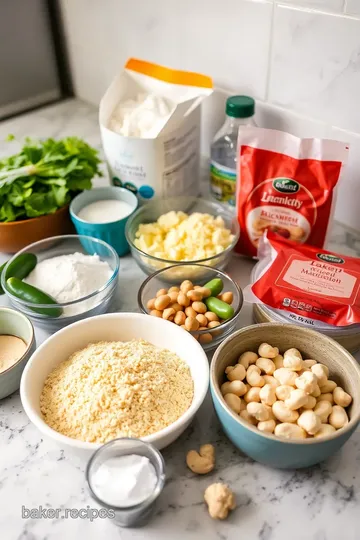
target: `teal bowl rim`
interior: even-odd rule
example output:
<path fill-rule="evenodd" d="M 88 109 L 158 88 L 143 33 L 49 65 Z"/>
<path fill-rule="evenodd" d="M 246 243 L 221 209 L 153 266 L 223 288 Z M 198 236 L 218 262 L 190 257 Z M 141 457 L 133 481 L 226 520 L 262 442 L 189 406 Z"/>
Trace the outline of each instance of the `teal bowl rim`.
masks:
<path fill-rule="evenodd" d="M 91 222 L 81 219 L 73 210 L 73 206 L 75 201 L 80 199 L 86 195 L 88 191 L 84 191 L 78 194 L 71 202 L 69 206 L 69 212 L 72 219 L 80 223 L 92 226 L 103 226 L 116 224 L 123 221 L 123 220 L 128 219 L 138 210 L 139 202 L 135 194 L 129 190 L 122 187 L 112 186 L 102 186 L 90 190 L 91 192 L 95 192 L 101 190 L 108 190 L 111 192 L 114 190 L 120 190 L 123 192 L 129 193 L 135 200 L 135 206 L 132 210 L 130 214 L 118 220 L 100 223 L 96 222 Z M 104 199 L 98 199 L 99 201 Z M 97 202 L 96 200 L 92 202 Z"/>
<path fill-rule="evenodd" d="M 31 331 L 31 338 L 23 355 L 12 365 L 4 371 L 0 372 L 0 378 L 9 372 L 25 359 L 33 345 L 35 344 L 35 334 L 33 325 L 28 317 L 23 313 L 12 308 L 4 307 L 0 306 L 0 312 L 11 312 L 17 316 L 23 318 L 27 323 L 30 327 Z M 1 336 L 5 334 L 0 334 Z M 14 336 L 17 337 L 19 336 Z"/>
<path fill-rule="evenodd" d="M 83 235 L 73 234 L 71 235 L 62 235 L 50 237 L 31 244 L 14 254 L 14 256 L 9 259 L 1 275 L 1 285 L 6 295 L 18 305 L 33 308 L 69 307 L 92 298 L 106 290 L 117 277 L 119 272 L 120 264 L 120 259 L 114 248 L 104 241 L 88 235 Z M 108 281 L 100 288 L 86 296 L 80 298 L 76 300 L 64 303 L 48 304 L 37 304 L 29 302 L 26 302 L 13 295 L 7 290 L 5 278 L 7 268 L 16 258 L 24 252 L 29 252 L 32 248 L 41 244 L 48 243 L 52 241 L 62 241 L 69 239 L 86 240 L 100 244 L 108 249 L 113 255 L 115 257 L 116 267 Z M 55 317 L 47 317 L 47 321 L 52 319 Z"/>
<path fill-rule="evenodd" d="M 226 278 L 231 281 L 239 296 L 239 301 L 238 305 L 234 311 L 234 316 L 222 323 L 217 327 L 203 330 L 191 331 L 188 333 L 198 335 L 208 333 L 212 334 L 229 328 L 230 326 L 235 324 L 240 314 L 244 301 L 242 288 L 233 280 L 229 274 L 222 270 L 204 265 L 192 263 L 191 266 L 197 266 L 203 269 L 209 270 Z M 141 312 L 147 315 L 151 314 L 147 311 L 142 299 L 143 291 L 145 287 L 153 278 L 157 278 L 162 273 L 175 268 L 177 269 L 181 266 L 190 266 L 190 264 L 186 263 L 185 264 L 179 263 L 179 264 L 170 266 L 159 270 L 150 275 L 144 280 L 139 288 L 137 296 L 138 307 L 140 308 Z M 209 281 L 214 278 L 210 278 Z"/>
<path fill-rule="evenodd" d="M 212 261 L 213 260 L 230 254 L 235 247 L 240 237 L 240 227 L 235 215 L 225 208 L 219 203 L 210 200 L 206 198 L 191 196 L 180 196 L 160 199 L 165 203 L 173 200 L 178 202 L 181 199 L 193 200 L 193 203 L 200 201 L 207 204 L 212 207 L 218 207 L 220 212 L 228 214 L 228 218 L 234 225 L 235 229 L 234 238 L 232 242 L 225 250 L 218 254 L 202 259 L 196 259 L 192 261 L 178 261 L 167 259 L 158 258 L 143 251 L 136 246 L 130 236 L 130 228 L 134 219 L 143 211 L 147 209 L 151 205 L 158 204 L 159 200 L 149 202 L 138 208 L 129 218 L 126 224 L 125 231 L 125 236 L 130 248 L 142 255 L 154 261 L 166 263 L 172 265 L 185 265 L 198 264 Z M 216 214 L 210 214 L 214 216 Z"/>
<path fill-rule="evenodd" d="M 223 342 L 216 350 L 213 357 L 210 368 L 210 387 L 212 391 L 212 398 L 214 402 L 216 396 L 218 403 L 222 408 L 226 414 L 230 415 L 239 425 L 257 435 L 258 436 L 273 442 L 291 445 L 308 445 L 321 444 L 325 442 L 339 438 L 346 433 L 355 429 L 360 420 L 360 408 L 349 421 L 347 425 L 334 433 L 317 439 L 287 439 L 263 432 L 245 421 L 230 409 L 224 400 L 215 376 L 215 367 L 221 355 L 223 348 L 231 341 L 237 338 L 251 329 L 266 327 L 270 328 L 277 327 L 283 328 L 284 331 L 289 332 L 293 331 L 305 333 L 307 335 L 311 335 L 326 342 L 329 341 L 343 354 L 348 358 L 357 372 L 360 380 L 360 366 L 352 355 L 336 341 L 329 337 L 313 330 L 286 323 L 263 323 L 246 326 L 240 329 L 229 336 Z"/>

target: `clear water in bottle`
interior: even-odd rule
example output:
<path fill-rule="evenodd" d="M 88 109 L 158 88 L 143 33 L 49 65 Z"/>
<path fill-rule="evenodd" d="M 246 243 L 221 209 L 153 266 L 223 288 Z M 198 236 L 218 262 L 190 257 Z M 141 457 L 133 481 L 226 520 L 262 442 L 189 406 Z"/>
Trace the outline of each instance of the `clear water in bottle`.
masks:
<path fill-rule="evenodd" d="M 249 125 L 256 125 L 254 120 L 255 106 L 255 102 L 251 97 L 245 96 L 232 96 L 227 99 L 226 106 L 226 117 L 225 122 L 214 138 L 211 148 L 210 181 L 210 188 L 212 196 L 217 200 L 231 207 L 235 207 L 236 177 L 237 147 L 238 132 L 240 126 Z"/>

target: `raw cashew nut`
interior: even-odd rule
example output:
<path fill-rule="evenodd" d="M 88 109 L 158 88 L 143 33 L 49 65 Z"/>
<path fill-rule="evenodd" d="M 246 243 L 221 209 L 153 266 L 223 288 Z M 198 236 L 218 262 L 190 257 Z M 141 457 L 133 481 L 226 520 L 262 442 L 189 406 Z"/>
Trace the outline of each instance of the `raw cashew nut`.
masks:
<path fill-rule="evenodd" d="M 280 368 L 284 367 L 283 362 L 283 356 L 279 354 L 273 359 L 273 360 L 276 369 L 280 369 Z"/>
<path fill-rule="evenodd" d="M 263 343 L 259 346 L 258 353 L 260 357 L 272 359 L 279 355 L 279 350 L 277 347 L 273 347 L 267 343 Z"/>
<path fill-rule="evenodd" d="M 259 368 L 255 365 L 250 365 L 246 373 L 246 379 L 250 386 L 260 387 L 264 386 L 265 382 L 263 378 L 260 374 L 260 368 Z"/>
<path fill-rule="evenodd" d="M 349 406 L 353 398 L 340 387 L 336 387 L 333 392 L 333 397 L 335 404 L 345 408 Z"/>
<path fill-rule="evenodd" d="M 260 390 L 259 395 L 261 402 L 269 406 L 272 406 L 275 402 L 277 400 L 275 392 L 275 388 L 269 384 L 265 384 Z"/>
<path fill-rule="evenodd" d="M 229 388 L 231 383 L 228 381 L 227 381 L 221 385 L 220 390 L 223 396 L 228 393 L 232 393 Z"/>
<path fill-rule="evenodd" d="M 245 351 L 247 352 L 242 353 L 240 357 L 239 358 L 238 363 L 242 365 L 247 369 L 248 368 L 250 364 L 255 364 L 257 359 L 258 359 L 258 355 L 256 353 L 249 351 Z"/>
<path fill-rule="evenodd" d="M 297 373 L 287 368 L 283 367 L 283 368 L 278 369 L 274 372 L 273 376 L 279 381 L 281 385 L 286 385 L 295 386 L 295 381 L 298 377 Z"/>
<path fill-rule="evenodd" d="M 321 422 L 321 423 L 325 424 L 328 420 L 329 415 L 332 411 L 332 406 L 329 401 L 321 401 L 316 404 L 316 405 L 314 409 L 314 413 L 320 418 Z"/>
<path fill-rule="evenodd" d="M 276 425 L 276 421 L 272 419 L 268 419 L 270 420 L 263 421 L 258 423 L 257 425 L 257 429 L 259 429 L 261 431 L 269 433 L 273 433 Z"/>
<path fill-rule="evenodd" d="M 299 371 L 303 369 L 303 362 L 301 354 L 297 349 L 289 349 L 284 353 L 283 366 L 293 371 Z"/>
<path fill-rule="evenodd" d="M 225 370 L 225 372 L 227 376 L 230 381 L 238 380 L 242 381 L 245 377 L 246 375 L 246 371 L 243 365 L 239 364 L 234 365 L 236 366 L 228 366 Z"/>
<path fill-rule="evenodd" d="M 265 382 L 265 384 L 269 384 L 275 388 L 279 386 L 279 382 L 271 375 L 262 375 L 263 378 Z"/>
<path fill-rule="evenodd" d="M 330 380 L 328 380 L 320 389 L 322 394 L 328 393 L 332 393 L 337 386 L 337 385 L 334 381 Z"/>
<path fill-rule="evenodd" d="M 300 389 L 304 390 L 307 394 L 311 394 L 318 388 L 317 379 L 316 375 L 314 374 L 310 371 L 305 371 L 303 374 L 295 379 L 295 386 Z"/>
<path fill-rule="evenodd" d="M 320 388 L 321 387 L 327 382 L 329 372 L 328 367 L 322 364 L 318 363 L 311 367 L 311 371 L 315 374 L 318 380 L 318 384 Z"/>
<path fill-rule="evenodd" d="M 266 405 L 264 404 L 265 407 L 268 411 L 269 415 L 269 419 L 275 420 L 276 422 L 276 418 L 272 410 L 272 406 Z"/>
<path fill-rule="evenodd" d="M 297 425 L 292 423 L 285 422 L 277 425 L 274 432 L 276 436 L 279 436 L 288 439 L 306 439 L 306 433 L 303 428 Z"/>
<path fill-rule="evenodd" d="M 303 407 L 303 405 L 307 403 L 308 399 L 308 395 L 304 390 L 300 389 L 295 389 L 291 391 L 289 398 L 287 398 L 284 402 L 286 406 L 287 407 L 291 410 L 296 410 L 302 407 Z"/>
<path fill-rule="evenodd" d="M 204 494 L 204 499 L 208 506 L 208 510 L 210 515 L 213 519 L 226 519 L 228 515 L 230 510 L 234 510 L 236 506 L 235 497 L 233 493 L 226 484 L 219 483 L 215 483 L 207 487 Z"/>
<path fill-rule="evenodd" d="M 187 465 L 193 473 L 200 474 L 206 474 L 210 472 L 214 469 L 215 463 L 215 450 L 212 444 L 205 444 L 200 447 L 199 452 L 192 450 L 187 453 L 186 460 Z"/>
<path fill-rule="evenodd" d="M 287 356 L 288 357 L 284 357 L 283 364 L 284 367 L 296 372 L 299 372 L 303 370 L 303 361 L 297 357 Z"/>
<path fill-rule="evenodd" d="M 264 404 L 261 403 L 251 402 L 247 404 L 247 412 L 257 420 L 263 422 L 261 421 L 265 421 L 269 419 L 269 413 Z"/>
<path fill-rule="evenodd" d="M 240 405 L 241 405 L 241 398 L 234 394 L 229 393 L 224 395 L 224 400 L 229 407 L 237 414 L 239 414 L 241 409 Z"/>
<path fill-rule="evenodd" d="M 265 358 L 259 357 L 256 362 L 256 366 L 259 367 L 262 372 L 268 375 L 272 375 L 274 373 L 275 369 L 275 365 L 273 361 L 267 358 Z"/>
<path fill-rule="evenodd" d="M 331 392 L 327 393 L 321 394 L 317 397 L 317 402 L 327 401 L 331 404 L 335 403 L 334 402 L 333 393 L 329 393 Z"/>
<path fill-rule="evenodd" d="M 275 390 L 276 395 L 278 399 L 279 400 L 284 401 L 290 397 L 291 393 L 294 389 L 292 386 L 288 385 L 279 385 Z"/>
<path fill-rule="evenodd" d="M 260 397 L 260 392 L 261 388 L 259 387 L 251 387 L 248 391 L 244 396 L 244 401 L 247 403 L 254 402 L 258 402 L 259 404 L 261 400 Z"/>
<path fill-rule="evenodd" d="M 223 395 L 227 395 L 225 394 L 231 393 L 236 395 L 240 397 L 242 396 L 246 393 L 247 389 L 246 385 L 241 381 L 237 380 L 236 380 L 229 382 L 225 382 L 221 387 L 222 396 Z"/>
<path fill-rule="evenodd" d="M 306 369 L 311 370 L 311 367 L 318 363 L 314 360 L 310 359 L 307 359 L 303 361 L 303 369 Z"/>
<path fill-rule="evenodd" d="M 304 429 L 308 434 L 313 435 L 320 429 L 321 425 L 321 421 L 319 417 L 311 410 L 305 410 L 299 417 L 297 421 L 298 425 Z"/>
<path fill-rule="evenodd" d="M 246 410 L 247 404 L 242 398 L 240 406 L 240 413 L 244 410 Z"/>
<path fill-rule="evenodd" d="M 251 424 L 256 426 L 258 422 L 257 421 L 254 417 L 249 414 L 247 410 L 242 410 L 239 416 L 245 421 Z"/>
<path fill-rule="evenodd" d="M 319 386 L 320 385 L 316 384 L 315 389 L 311 392 L 311 396 L 316 397 L 316 398 L 320 396 L 321 395 L 321 391 Z"/>
<path fill-rule="evenodd" d="M 347 414 L 344 408 L 338 405 L 334 405 L 331 413 L 328 420 L 330 425 L 332 425 L 335 429 L 339 429 L 345 426 L 349 421 Z"/>
<path fill-rule="evenodd" d="M 326 436 L 331 434 L 335 432 L 336 430 L 332 425 L 328 424 L 321 424 L 320 429 L 315 433 L 314 438 L 318 438 Z"/>
<path fill-rule="evenodd" d="M 302 360 L 302 355 L 298 349 L 294 348 L 290 348 L 285 351 L 283 357 L 284 355 L 284 359 L 288 356 L 292 357 L 296 357 Z"/>
<path fill-rule="evenodd" d="M 295 423 L 299 416 L 299 414 L 297 411 L 293 411 L 287 408 L 283 401 L 277 401 L 273 404 L 272 409 L 273 413 L 276 418 L 281 422 L 290 423 Z"/>
<path fill-rule="evenodd" d="M 317 402 L 316 398 L 312 396 L 308 395 L 308 399 L 306 403 L 301 407 L 304 409 L 314 409 L 315 405 L 316 407 Z"/>

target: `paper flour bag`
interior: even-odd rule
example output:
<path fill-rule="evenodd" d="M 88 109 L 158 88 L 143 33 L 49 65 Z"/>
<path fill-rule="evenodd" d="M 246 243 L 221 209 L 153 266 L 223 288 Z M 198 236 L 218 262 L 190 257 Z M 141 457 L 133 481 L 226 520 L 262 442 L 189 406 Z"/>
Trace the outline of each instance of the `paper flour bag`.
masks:
<path fill-rule="evenodd" d="M 102 142 L 111 180 L 114 185 L 125 187 L 137 194 L 140 200 L 147 200 L 156 197 L 187 195 L 198 195 L 200 189 L 199 182 L 200 148 L 200 103 L 204 98 L 212 93 L 212 81 L 209 77 L 199 74 L 174 70 L 137 59 L 130 59 L 126 64 L 124 70 L 116 77 L 101 100 L 99 117 Z"/>

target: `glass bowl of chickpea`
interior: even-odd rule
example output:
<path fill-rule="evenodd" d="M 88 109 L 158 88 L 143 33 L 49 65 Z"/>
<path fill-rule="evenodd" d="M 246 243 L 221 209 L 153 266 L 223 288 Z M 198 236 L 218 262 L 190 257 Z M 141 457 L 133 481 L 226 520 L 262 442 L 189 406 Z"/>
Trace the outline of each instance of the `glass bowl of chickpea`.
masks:
<path fill-rule="evenodd" d="M 198 340 L 206 351 L 214 349 L 235 329 L 243 303 L 243 297 L 242 290 L 228 274 L 220 270 L 202 265 L 188 264 L 178 265 L 159 270 L 147 278 L 140 287 L 138 294 L 138 305 L 142 312 L 153 316 L 160 317 L 180 326 Z"/>

